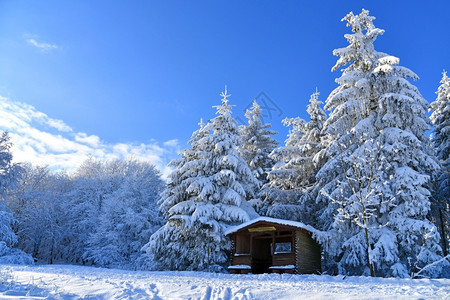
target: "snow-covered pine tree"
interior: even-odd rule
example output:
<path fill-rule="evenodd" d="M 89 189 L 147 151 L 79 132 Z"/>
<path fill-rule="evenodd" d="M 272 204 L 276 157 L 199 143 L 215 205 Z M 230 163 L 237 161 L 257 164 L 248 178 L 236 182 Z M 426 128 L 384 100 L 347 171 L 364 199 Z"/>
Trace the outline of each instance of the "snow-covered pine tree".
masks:
<path fill-rule="evenodd" d="M 385 222 L 386 226 L 379 232 L 375 232 L 374 239 L 373 256 L 376 268 L 383 274 L 398 276 L 405 276 L 421 270 L 425 266 L 440 259 L 441 249 L 439 245 L 440 238 L 437 228 L 427 219 L 430 209 L 430 194 L 431 179 L 439 167 L 426 132 L 429 128 L 430 121 L 426 114 L 430 104 L 421 95 L 417 88 L 406 79 L 419 80 L 418 76 L 410 70 L 399 65 L 399 59 L 391 56 L 386 56 L 378 60 L 371 79 L 375 96 L 378 100 L 377 114 L 373 125 L 379 132 L 376 142 L 381 146 L 378 166 L 377 185 L 381 187 L 376 193 L 380 202 L 379 215 L 379 223 Z M 438 276 L 439 266 L 434 269 L 428 269 L 427 273 L 431 276 Z M 390 254 L 394 255 L 398 250 L 398 259 L 391 259 Z M 398 248 L 389 251 L 392 247 L 392 241 Z"/>
<path fill-rule="evenodd" d="M 280 144 L 271 136 L 277 134 L 277 132 L 269 129 L 272 124 L 262 124 L 262 109 L 255 99 L 253 103 L 252 109 L 248 109 L 245 114 L 248 121 L 248 125 L 241 125 L 239 129 L 242 141 L 242 145 L 238 148 L 240 156 L 242 156 L 249 166 L 256 178 L 264 185 L 267 181 L 266 174 L 273 166 L 274 162 L 268 155 Z"/>
<path fill-rule="evenodd" d="M 320 106 L 321 102 L 317 99 L 319 94 L 317 91 L 311 95 L 307 111 L 310 117 L 309 123 L 300 118 L 287 118 L 283 120 L 284 125 L 292 127 L 285 142 L 285 146 L 275 149 L 269 156 L 277 162 L 268 176 L 270 182 L 264 187 L 265 201 L 267 208 L 266 214 L 273 217 L 295 220 L 300 220 L 309 224 L 313 224 L 314 214 L 314 206 L 315 199 L 309 195 L 315 182 L 315 174 L 323 164 L 323 147 L 321 141 L 322 136 L 321 131 L 326 118 L 326 114 Z"/>
<path fill-rule="evenodd" d="M 315 175 L 325 162 L 322 130 L 327 117 L 325 112 L 321 107 L 322 102 L 318 100 L 319 92 L 317 91 L 311 95 L 307 109 L 310 119 L 311 120 L 304 125 L 304 133 L 298 145 L 302 154 L 302 173 L 304 174 L 305 186 L 307 188 L 311 187 L 316 181 Z"/>
<path fill-rule="evenodd" d="M 181 161 L 175 162 L 176 169 L 171 176 L 167 191 L 163 196 L 161 207 L 166 212 L 167 224 L 153 235 L 145 248 L 163 267 L 172 269 L 203 270 L 220 270 L 227 262 L 230 249 L 230 242 L 224 235 L 225 230 L 230 226 L 239 224 L 256 216 L 245 199 L 253 196 L 253 186 L 259 184 L 258 180 L 254 177 L 246 162 L 238 153 L 237 148 L 241 143 L 236 122 L 231 115 L 231 107 L 228 103 L 228 96 L 226 88 L 222 95 L 222 105 L 216 106 L 218 115 L 196 133 L 191 140 L 191 148 L 183 152 Z"/>
<path fill-rule="evenodd" d="M 426 133 L 429 121 L 425 113 L 428 106 L 416 87 L 406 79 L 419 79 L 410 69 L 398 66 L 399 59 L 374 50 L 373 43 L 378 35 L 384 32 L 373 25 L 373 18 L 366 9 L 358 15 L 350 13 L 344 18 L 354 33 L 345 35 L 350 44 L 345 48 L 335 50 L 334 54 L 340 56 L 333 70 L 346 66 L 342 71 L 342 76 L 336 80 L 339 85 L 328 97 L 326 107 L 332 111 L 323 129 L 330 139 L 327 153 L 330 158 L 320 171 L 318 177 L 323 187 L 319 201 L 328 201 L 329 205 L 323 212 L 322 226 L 333 234 L 329 244 L 325 243 L 327 253 L 336 260 L 339 271 L 346 274 L 366 274 L 382 276 L 407 276 L 427 264 L 439 259 L 438 235 L 435 226 L 425 218 L 430 207 L 428 184 L 430 174 L 435 171 L 437 165 L 431 154 Z"/>
<path fill-rule="evenodd" d="M 267 174 L 272 168 L 275 162 L 269 155 L 279 144 L 272 136 L 278 133 L 277 132 L 269 129 L 272 124 L 262 124 L 262 111 L 260 105 L 254 99 L 252 108 L 246 111 L 245 115 L 248 120 L 248 125 L 243 125 L 239 126 L 242 143 L 238 149 L 239 153 L 244 159 L 246 161 L 254 175 L 259 181 L 261 186 L 268 182 L 267 178 Z M 256 189 L 255 192 L 256 199 L 251 200 L 253 206 L 258 210 L 263 205 L 259 198 L 263 195 L 259 194 L 260 189 Z"/>
<path fill-rule="evenodd" d="M 190 147 L 180 152 L 181 158 L 170 161 L 169 166 L 174 169 L 168 178 L 168 182 L 159 202 L 160 208 L 167 222 L 151 236 L 150 241 L 143 248 L 153 259 L 155 263 L 155 269 L 183 270 L 188 269 L 193 265 L 192 269 L 196 269 L 199 264 L 202 270 L 205 266 L 204 257 L 205 248 L 196 246 L 204 244 L 201 240 L 202 236 L 198 239 L 190 235 L 186 234 L 186 230 L 176 222 L 170 221 L 170 208 L 191 198 L 191 194 L 186 192 L 193 177 L 206 175 L 201 165 L 203 155 L 199 141 L 211 133 L 206 129 L 202 118 L 199 124 L 200 128 L 193 133 L 188 143 Z M 198 256 L 199 260 L 195 260 Z"/>
<path fill-rule="evenodd" d="M 302 208 L 301 217 L 301 221 L 314 226 L 318 223 L 317 219 L 322 209 L 323 203 L 316 203 L 316 199 L 320 189 L 316 176 L 318 172 L 325 163 L 327 158 L 325 154 L 324 137 L 322 132 L 324 124 L 327 118 L 327 115 L 321 107 L 322 102 L 318 100 L 319 93 L 316 88 L 316 92 L 311 95 L 310 101 L 307 110 L 311 120 L 305 125 L 304 134 L 299 144 L 300 148 L 303 153 L 304 163 L 302 167 L 305 178 L 308 178 L 308 181 L 304 188 L 304 192 L 299 201 Z"/>
<path fill-rule="evenodd" d="M 285 146 L 280 147 L 273 150 L 269 157 L 276 161 L 272 169 L 268 174 L 268 181 L 263 187 L 261 192 L 262 196 L 262 202 L 258 212 L 262 215 L 278 218 L 297 221 L 300 219 L 301 209 L 299 205 L 299 198 L 302 196 L 304 179 L 300 174 L 301 156 L 302 154 L 297 144 L 298 144 L 304 134 L 304 127 L 307 122 L 298 117 L 296 118 L 284 118 L 283 125 L 293 127 L 289 130 L 288 137 L 285 141 Z"/>
<path fill-rule="evenodd" d="M 193 133 L 188 143 L 191 147 L 181 151 L 181 158 L 172 160 L 168 165 L 174 169 L 169 176 L 167 187 L 162 194 L 160 202 L 160 208 L 167 220 L 170 208 L 179 203 L 184 201 L 188 195 L 186 191 L 189 183 L 188 179 L 202 175 L 204 173 L 202 169 L 195 167 L 203 157 L 201 147 L 203 146 L 198 142 L 210 134 L 209 130 L 205 126 L 202 118 L 198 124 L 200 128 Z"/>
<path fill-rule="evenodd" d="M 327 152 L 329 159 L 319 172 L 317 177 L 322 190 L 317 199 L 320 204 L 327 203 L 322 211 L 319 225 L 322 230 L 331 230 L 336 227 L 341 238 L 330 238 L 331 245 L 326 245 L 326 254 L 330 256 L 326 263 L 332 266 L 334 256 L 339 260 L 338 266 L 341 273 L 350 273 L 347 265 L 353 266 L 361 271 L 361 266 L 368 266 L 373 274 L 373 264 L 369 259 L 367 243 L 370 245 L 370 236 L 361 233 L 361 226 L 352 226 L 352 218 L 355 213 L 350 214 L 341 209 L 348 207 L 344 202 L 350 199 L 354 193 L 351 186 L 352 181 L 347 179 L 347 169 L 358 163 L 350 160 L 345 167 L 343 163 L 343 158 L 353 159 L 353 153 L 360 145 L 359 137 L 353 137 L 352 129 L 369 115 L 370 101 L 370 92 L 368 80 L 377 58 L 383 57 L 383 53 L 375 52 L 373 44 L 378 35 L 383 34 L 384 30 L 375 27 L 372 22 L 374 18 L 369 16 L 365 9 L 360 15 L 349 14 L 341 21 L 347 21 L 347 26 L 351 26 L 353 33 L 344 35 L 349 43 L 348 47 L 333 50 L 333 54 L 340 57 L 332 70 L 333 71 L 343 68 L 341 77 L 335 80 L 340 86 L 333 90 L 326 101 L 325 110 L 331 110 L 328 120 L 325 122 L 323 131 L 326 136 Z M 346 240 L 355 241 L 349 238 L 354 235 L 354 229 L 358 236 L 357 242 L 361 244 L 349 249 L 352 245 L 347 245 Z M 362 162 L 361 166 L 368 166 L 373 150 L 363 154 L 368 161 Z M 364 201 L 366 198 L 357 198 L 356 201 Z M 363 220 L 367 220 L 367 216 L 363 216 Z M 345 228 L 337 228 L 341 226 Z"/>
<path fill-rule="evenodd" d="M 448 255 L 450 247 L 450 79 L 444 70 L 443 76 L 440 82 L 441 84 L 436 92 L 437 96 L 436 100 L 431 105 L 432 112 L 431 119 L 434 126 L 432 138 L 433 144 L 437 157 L 441 164 L 441 168 L 435 181 L 434 205 L 436 209 L 436 222 L 440 231 L 442 240 L 441 244 L 444 251 L 444 255 Z"/>

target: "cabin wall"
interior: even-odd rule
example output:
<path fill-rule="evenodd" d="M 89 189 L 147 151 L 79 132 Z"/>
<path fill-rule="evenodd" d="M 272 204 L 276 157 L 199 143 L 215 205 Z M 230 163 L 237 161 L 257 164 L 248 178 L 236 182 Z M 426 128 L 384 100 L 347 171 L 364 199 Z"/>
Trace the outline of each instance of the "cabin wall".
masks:
<path fill-rule="evenodd" d="M 236 256 L 236 255 L 232 257 L 231 265 L 246 265 L 251 266 L 252 264 L 252 259 L 251 255 L 240 255 Z"/>
<path fill-rule="evenodd" d="M 311 234 L 306 231 L 301 230 L 297 230 L 295 239 L 296 255 L 296 265 L 297 273 L 302 274 L 317 273 L 321 271 L 321 253 L 320 246 L 317 242 L 312 239 Z"/>
<path fill-rule="evenodd" d="M 251 266 L 252 262 L 252 259 L 250 253 L 250 235 L 246 234 L 233 234 L 232 239 L 232 250 L 231 265 L 246 265 Z"/>
<path fill-rule="evenodd" d="M 288 253 L 284 253 L 282 254 L 277 254 L 273 255 L 273 259 L 272 264 L 274 266 L 278 266 L 295 265 L 295 258 L 294 254 Z"/>

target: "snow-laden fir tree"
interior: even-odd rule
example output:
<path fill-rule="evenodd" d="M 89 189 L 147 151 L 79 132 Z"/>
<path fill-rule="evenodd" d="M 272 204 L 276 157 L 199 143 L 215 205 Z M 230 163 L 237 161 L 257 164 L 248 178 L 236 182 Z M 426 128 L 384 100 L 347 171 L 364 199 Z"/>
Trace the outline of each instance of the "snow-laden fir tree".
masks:
<path fill-rule="evenodd" d="M 202 244 L 202 241 L 183 233 L 185 229 L 174 222 L 167 221 L 163 227 L 158 230 L 152 235 L 148 244 L 143 248 L 154 260 L 156 264 L 155 269 L 168 269 L 172 270 L 183 269 L 188 269 L 191 262 L 197 265 L 205 262 L 200 260 L 192 261 L 197 257 L 204 259 L 202 252 L 206 250 L 202 247 L 196 247 L 197 244 Z M 192 134 L 191 139 L 187 142 L 191 147 L 180 152 L 181 158 L 173 160 L 168 165 L 174 169 L 169 176 L 167 185 L 159 201 L 160 209 L 166 220 L 169 220 L 170 216 L 169 210 L 175 205 L 184 201 L 191 196 L 187 191 L 191 179 L 204 174 L 203 169 L 199 167 L 202 157 L 199 141 L 210 134 L 202 120 L 199 123 L 200 128 Z"/>
<path fill-rule="evenodd" d="M 343 158 L 353 159 L 353 151 L 357 150 L 361 143 L 352 131 L 360 122 L 369 116 L 369 112 L 371 97 L 368 80 L 376 60 L 384 55 L 374 50 L 373 44 L 378 35 L 383 34 L 384 31 L 373 26 L 373 17 L 368 16 L 368 11 L 364 10 L 360 15 L 348 14 L 344 19 L 351 28 L 353 33 L 344 35 L 350 44 L 346 48 L 334 49 L 333 54 L 340 57 L 332 70 L 333 71 L 343 68 L 341 77 L 335 80 L 339 85 L 329 96 L 326 102 L 325 110 L 331 110 L 328 120 L 325 122 L 323 131 L 326 135 L 327 155 L 330 158 L 317 175 L 320 184 L 323 188 L 316 201 L 325 207 L 320 213 L 319 225 L 322 230 L 330 230 L 334 227 L 338 232 L 340 238 L 330 238 L 332 245 L 326 245 L 325 253 L 331 257 L 325 261 L 333 266 L 333 259 L 336 258 L 341 273 L 350 273 L 348 265 L 353 266 L 356 272 L 364 268 L 360 267 L 368 266 L 373 276 L 373 264 L 369 259 L 368 253 L 370 244 L 367 227 L 361 235 L 361 226 L 353 226 L 351 218 L 358 220 L 354 215 L 359 212 L 348 213 L 342 209 L 353 206 L 345 204 L 354 195 L 360 195 L 352 190 L 352 181 L 347 178 L 347 167 L 351 170 L 351 166 L 343 165 Z M 363 155 L 369 155 L 366 162 L 355 162 L 355 165 L 359 164 L 364 166 L 370 163 L 370 157 L 374 153 L 363 153 Z M 352 231 L 356 232 L 358 239 L 349 239 L 353 235 Z M 360 243 L 353 247 L 350 242 Z M 359 197 L 356 201 L 367 200 Z M 367 216 L 363 216 L 363 220 L 367 220 Z M 348 228 L 337 228 L 340 226 Z"/>
<path fill-rule="evenodd" d="M 439 168 L 426 132 L 429 128 L 430 121 L 426 114 L 430 104 L 421 95 L 417 87 L 411 84 L 407 79 L 418 80 L 418 76 L 410 70 L 399 65 L 399 59 L 391 56 L 385 56 L 377 61 L 372 78 L 375 96 L 378 100 L 377 112 L 373 127 L 379 131 L 375 141 L 379 144 L 378 170 L 375 177 L 376 183 L 380 188 L 374 192 L 380 202 L 378 223 L 386 225 L 383 229 L 374 233 L 374 243 L 372 255 L 375 266 L 382 274 L 398 276 L 404 276 L 424 271 L 423 267 L 440 259 L 441 250 L 439 246 L 440 237 L 437 228 L 427 219 L 430 209 L 430 195 L 431 178 Z M 439 268 L 426 270 L 429 276 L 438 276 Z M 390 255 L 398 252 L 398 258 L 391 259 Z M 397 249 L 391 247 L 392 240 L 397 245 Z"/>
<path fill-rule="evenodd" d="M 322 203 L 316 203 L 317 194 L 319 193 L 320 189 L 316 177 L 317 173 L 325 163 L 327 158 L 325 154 L 324 136 L 322 132 L 324 124 L 327 118 L 326 114 L 321 106 L 322 102 L 318 100 L 319 93 L 316 88 L 316 92 L 312 94 L 307 109 L 310 119 L 309 123 L 305 123 L 304 134 L 300 141 L 299 146 L 303 154 L 303 159 L 304 163 L 302 166 L 304 175 L 307 180 L 304 187 L 304 191 L 299 201 L 302 208 L 300 220 L 303 222 L 316 226 L 317 222 L 318 214 L 322 209 L 321 208 Z"/>
<path fill-rule="evenodd" d="M 150 163 L 133 160 L 115 160 L 104 164 L 110 178 L 119 177 L 120 183 L 109 193 L 104 196 L 97 225 L 89 238 L 87 250 L 84 254 L 85 259 L 99 266 L 124 268 L 129 269 L 147 269 L 153 267 L 149 257 L 140 250 L 148 241 L 150 237 L 162 224 L 162 220 L 157 203 L 163 187 L 163 183 L 158 172 Z"/>
<path fill-rule="evenodd" d="M 169 181 L 166 188 L 162 194 L 160 202 L 160 209 L 164 214 L 166 218 L 169 216 L 169 210 L 175 205 L 184 201 L 188 195 L 187 191 L 186 191 L 190 183 L 188 179 L 203 175 L 204 171 L 198 167 L 194 168 L 202 159 L 203 155 L 199 141 L 201 140 L 210 134 L 202 118 L 198 124 L 200 128 L 193 133 L 188 143 L 191 147 L 186 149 L 181 152 L 181 158 L 172 160 L 168 165 L 174 169 L 169 176 Z"/>
<path fill-rule="evenodd" d="M 310 117 L 310 121 L 308 122 L 300 118 L 287 118 L 282 121 L 285 126 L 291 126 L 285 146 L 275 149 L 269 156 L 277 162 L 269 173 L 268 177 L 269 181 L 264 188 L 266 210 L 265 214 L 272 217 L 297 220 L 311 224 L 313 217 L 312 213 L 315 200 L 310 195 L 311 189 L 315 182 L 315 174 L 323 164 L 323 147 L 321 141 L 322 136 L 321 131 L 326 118 L 326 114 L 320 106 L 321 102 L 318 99 L 319 92 L 316 92 L 311 95 L 307 111 Z"/>
<path fill-rule="evenodd" d="M 426 115 L 428 103 L 407 79 L 419 79 L 411 70 L 397 65 L 400 59 L 375 51 L 373 44 L 377 36 L 385 32 L 373 25 L 374 17 L 369 16 L 367 9 L 357 16 L 350 12 L 344 19 L 351 28 L 353 33 L 345 35 L 350 45 L 333 52 L 340 57 L 332 70 L 342 69 L 342 76 L 335 81 L 340 85 L 330 95 L 326 102 L 326 109 L 332 110 L 323 130 L 328 136 L 327 154 L 330 158 L 320 171 L 318 177 L 323 188 L 318 200 L 330 203 L 322 213 L 322 229 L 330 229 L 330 239 L 325 250 L 336 262 L 339 272 L 347 274 L 366 274 L 382 276 L 406 276 L 439 259 L 439 235 L 434 225 L 425 218 L 430 208 L 429 176 L 438 166 L 431 153 L 426 132 L 429 121 Z"/>
<path fill-rule="evenodd" d="M 296 118 L 287 118 L 283 120 L 283 125 L 287 126 L 291 126 L 289 133 L 284 146 L 278 148 L 273 150 L 269 157 L 276 161 L 272 169 L 268 174 L 268 183 L 265 184 L 261 192 L 262 196 L 262 202 L 259 209 L 259 214 L 271 217 L 297 221 L 300 219 L 301 209 L 299 205 L 299 200 L 303 191 L 303 184 L 304 180 L 300 173 L 301 163 L 301 152 L 297 144 L 301 139 L 304 134 L 304 126 L 306 122 L 302 119 L 298 117 Z"/>
<path fill-rule="evenodd" d="M 224 236 L 225 230 L 230 226 L 247 221 L 256 215 L 245 199 L 253 197 L 253 186 L 260 184 L 252 173 L 244 159 L 238 153 L 237 148 L 241 143 L 236 122 L 231 115 L 231 107 L 228 103 L 228 95 L 226 89 L 222 95 L 222 105 L 216 106 L 218 115 L 205 126 L 199 129 L 190 140 L 191 148 L 182 152 L 182 158 L 173 164 L 176 168 L 169 179 L 168 189 L 161 202 L 161 209 L 166 212 L 167 224 L 153 234 L 145 248 L 163 268 L 195 270 L 220 270 L 227 263 L 230 249 L 230 240 Z"/>
<path fill-rule="evenodd" d="M 269 155 L 279 144 L 272 136 L 278 133 L 277 132 L 269 129 L 272 124 L 262 124 L 262 111 L 260 106 L 254 99 L 252 108 L 246 111 L 245 115 L 248 120 L 248 125 L 243 125 L 239 126 L 242 143 L 238 149 L 240 154 L 248 164 L 254 175 L 259 181 L 261 186 L 268 182 L 267 178 L 267 174 L 272 168 L 275 162 Z M 256 199 L 252 200 L 252 204 L 258 209 L 262 206 L 260 199 L 259 187 L 255 192 Z"/>
<path fill-rule="evenodd" d="M 437 157 L 441 164 L 441 169 L 437 174 L 434 198 L 434 202 L 437 212 L 435 218 L 440 229 L 444 254 L 447 255 L 450 248 L 450 79 L 444 70 L 443 76 L 440 82 L 441 84 L 436 92 L 437 96 L 436 100 L 431 105 L 432 112 L 431 119 L 434 126 L 432 138 L 433 144 Z"/>
<path fill-rule="evenodd" d="M 339 191 L 336 184 L 343 181 L 342 169 L 339 164 L 339 144 L 348 145 L 354 148 L 358 146 L 349 141 L 351 129 L 368 115 L 368 102 L 370 98 L 370 92 L 367 88 L 367 79 L 373 69 L 374 61 L 384 55 L 375 51 L 373 44 L 378 35 L 383 34 L 385 31 L 372 26 L 373 17 L 368 17 L 368 11 L 364 10 L 360 15 L 348 14 L 342 21 L 347 20 L 347 25 L 352 27 L 352 34 L 344 35 L 350 44 L 346 48 L 334 49 L 333 54 L 340 57 L 332 70 L 333 71 L 343 68 L 341 77 L 335 80 L 340 85 L 333 90 L 326 101 L 325 109 L 331 112 L 323 127 L 324 143 L 327 147 L 327 156 L 335 158 L 329 161 L 325 167 L 321 169 L 317 176 L 320 184 L 323 188 L 322 193 L 326 193 L 325 197 L 318 196 L 318 202 L 324 202 L 329 204 L 321 213 L 320 227 L 323 231 L 331 229 L 334 221 L 333 217 L 338 204 L 329 200 L 337 198 L 330 193 Z"/>
<path fill-rule="evenodd" d="M 315 177 L 318 170 L 322 167 L 325 162 L 322 130 L 327 117 L 324 111 L 321 107 L 322 102 L 318 100 L 319 92 L 317 91 L 311 95 L 307 109 L 310 119 L 310 121 L 304 124 L 304 134 L 297 145 L 302 153 L 301 158 L 302 165 L 301 165 L 303 180 L 304 180 L 303 185 L 307 188 L 311 187 L 316 181 Z"/>

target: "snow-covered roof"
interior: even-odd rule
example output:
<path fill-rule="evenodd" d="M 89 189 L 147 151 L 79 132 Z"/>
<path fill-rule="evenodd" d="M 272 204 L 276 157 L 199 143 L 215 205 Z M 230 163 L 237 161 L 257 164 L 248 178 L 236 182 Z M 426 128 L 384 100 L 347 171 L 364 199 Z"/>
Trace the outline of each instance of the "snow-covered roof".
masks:
<path fill-rule="evenodd" d="M 299 222 L 281 219 L 266 217 L 258 217 L 242 224 L 235 226 L 231 227 L 227 230 L 225 231 L 225 235 L 228 235 L 236 232 L 242 229 L 257 223 L 260 222 L 266 222 L 293 227 L 306 230 L 311 232 L 312 233 L 318 234 L 320 232 L 312 226 Z"/>

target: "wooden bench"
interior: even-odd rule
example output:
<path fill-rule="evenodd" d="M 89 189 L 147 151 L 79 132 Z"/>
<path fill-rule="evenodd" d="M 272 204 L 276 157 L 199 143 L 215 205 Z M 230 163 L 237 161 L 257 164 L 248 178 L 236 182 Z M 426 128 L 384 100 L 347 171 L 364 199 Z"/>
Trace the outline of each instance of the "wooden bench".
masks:
<path fill-rule="evenodd" d="M 251 272 L 251 266 L 247 265 L 231 265 L 233 266 L 229 266 L 228 269 L 229 270 L 231 274 L 249 274 L 247 273 Z"/>
<path fill-rule="evenodd" d="M 294 274 L 295 268 L 295 266 L 293 265 L 284 265 L 282 266 L 273 266 L 269 267 L 269 271 L 270 269 L 272 273 L 277 273 L 282 274 L 280 273 Z"/>

